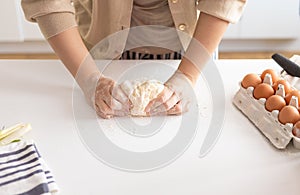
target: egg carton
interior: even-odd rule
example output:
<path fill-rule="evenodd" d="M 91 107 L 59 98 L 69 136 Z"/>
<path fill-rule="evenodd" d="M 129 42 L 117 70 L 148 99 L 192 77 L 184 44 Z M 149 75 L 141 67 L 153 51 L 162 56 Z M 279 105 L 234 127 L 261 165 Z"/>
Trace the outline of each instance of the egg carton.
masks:
<path fill-rule="evenodd" d="M 258 100 L 253 97 L 254 87 L 249 87 L 246 89 L 240 85 L 240 88 L 233 98 L 233 103 L 245 116 L 249 118 L 252 123 L 265 135 L 276 148 L 281 149 L 285 149 L 292 139 L 292 141 L 295 148 L 300 149 L 300 139 L 292 134 L 293 124 L 291 123 L 282 124 L 278 119 L 279 112 L 278 110 L 274 110 L 271 112 L 265 109 L 265 104 L 266 100 L 265 98 L 261 98 Z M 290 105 L 297 107 L 298 103 L 298 100 L 294 95 L 290 101 Z M 284 89 L 281 84 L 275 94 L 284 96 Z"/>
<path fill-rule="evenodd" d="M 289 143 L 292 140 L 295 148 L 300 149 L 300 138 L 293 135 L 292 131 L 293 127 L 292 123 L 283 124 L 279 122 L 278 118 L 279 112 L 278 110 L 274 110 L 271 112 L 265 109 L 265 104 L 266 100 L 265 98 L 261 98 L 258 100 L 253 97 L 254 88 L 252 87 L 245 89 L 241 86 L 239 90 L 235 95 L 233 101 L 234 105 L 245 114 L 256 127 L 267 137 L 276 148 L 280 149 L 284 149 Z"/>
<path fill-rule="evenodd" d="M 283 124 L 278 120 L 279 110 L 274 110 L 271 112 L 265 109 L 266 98 L 262 98 L 258 100 L 253 97 L 254 87 L 243 88 L 240 83 L 240 88 L 233 98 L 233 104 L 261 131 L 270 141 L 276 148 L 281 149 L 285 149 L 292 140 L 293 145 L 296 149 L 300 149 L 300 139 L 292 134 L 293 127 L 292 123 Z M 286 71 L 282 70 L 280 75 L 281 79 L 285 80 L 291 85 L 293 89 L 300 91 L 300 78 L 289 75 Z M 280 85 L 279 84 L 276 94 L 285 97 L 284 86 Z M 289 104 L 298 108 L 298 98 L 294 96 L 293 96 Z M 289 59 L 300 66 L 300 56 L 295 55 Z M 267 75 L 263 82 L 267 83 L 272 85 L 272 79 Z"/>

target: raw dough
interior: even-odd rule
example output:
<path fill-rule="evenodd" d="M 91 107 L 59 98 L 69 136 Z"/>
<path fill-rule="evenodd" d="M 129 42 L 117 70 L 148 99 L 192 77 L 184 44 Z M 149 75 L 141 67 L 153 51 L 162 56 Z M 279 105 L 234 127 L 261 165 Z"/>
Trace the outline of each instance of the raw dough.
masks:
<path fill-rule="evenodd" d="M 133 106 L 130 111 L 132 116 L 146 116 L 145 108 L 151 100 L 157 97 L 162 91 L 164 89 L 164 85 L 159 81 L 155 80 L 136 80 L 132 81 L 126 81 L 121 84 L 122 89 L 126 94 L 131 102 Z"/>

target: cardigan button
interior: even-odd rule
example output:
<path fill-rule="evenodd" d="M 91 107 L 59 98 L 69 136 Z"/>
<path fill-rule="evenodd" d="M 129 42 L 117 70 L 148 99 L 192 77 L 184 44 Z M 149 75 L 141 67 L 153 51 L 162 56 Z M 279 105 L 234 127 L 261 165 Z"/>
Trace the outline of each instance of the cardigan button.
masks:
<path fill-rule="evenodd" d="M 184 24 L 180 24 L 178 27 L 179 30 L 184 31 L 186 29 L 186 25 Z"/>
<path fill-rule="evenodd" d="M 172 0 L 171 2 L 175 4 L 176 2 L 177 4 L 178 0 Z"/>

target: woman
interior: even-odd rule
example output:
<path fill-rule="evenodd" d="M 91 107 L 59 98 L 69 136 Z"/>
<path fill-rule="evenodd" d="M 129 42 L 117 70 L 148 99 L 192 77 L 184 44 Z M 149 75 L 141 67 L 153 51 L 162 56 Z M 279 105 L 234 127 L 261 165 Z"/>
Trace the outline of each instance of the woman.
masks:
<path fill-rule="evenodd" d="M 71 74 L 76 77 L 80 66 L 84 61 L 88 68 L 77 76 L 77 82 L 96 110 L 98 115 L 104 118 L 109 118 L 116 115 L 126 115 L 129 110 L 128 100 L 113 80 L 102 75 L 93 64 L 92 60 L 84 60 L 92 47 L 109 36 L 123 30 L 127 30 L 132 27 L 148 25 L 155 25 L 169 27 L 189 34 L 204 47 L 208 53 L 212 54 L 218 45 L 229 23 L 237 22 L 243 10 L 246 0 L 93 0 L 22 0 L 22 7 L 28 21 L 37 22 L 45 37 Z M 199 68 L 190 60 L 183 58 L 176 72 L 165 84 L 165 88 L 161 94 L 147 106 L 146 111 L 155 114 L 163 112 L 170 114 L 179 114 L 183 111 L 184 93 L 182 83 L 187 81 L 194 85 L 200 73 Z M 169 36 L 164 30 L 164 36 L 155 36 L 165 43 L 172 45 L 171 49 L 154 47 L 134 48 L 128 51 L 124 51 L 125 45 L 131 42 L 139 42 L 143 39 L 129 34 L 122 42 L 121 47 L 115 50 L 121 59 L 176 59 L 181 58 L 180 52 L 183 44 L 179 37 L 173 34 Z M 191 44 L 186 52 L 195 55 L 201 53 Z M 94 93 L 90 83 L 96 82 L 96 92 Z M 102 54 L 103 58 L 112 58 L 108 54 Z M 159 27 L 153 30 L 159 34 Z M 201 11 L 197 19 L 197 9 Z M 113 45 L 109 45 L 107 50 L 112 49 Z"/>

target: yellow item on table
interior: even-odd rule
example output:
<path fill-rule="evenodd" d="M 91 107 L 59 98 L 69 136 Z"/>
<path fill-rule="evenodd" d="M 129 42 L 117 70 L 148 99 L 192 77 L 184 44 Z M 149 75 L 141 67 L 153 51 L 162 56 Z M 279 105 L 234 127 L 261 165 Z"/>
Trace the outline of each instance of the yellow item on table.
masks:
<path fill-rule="evenodd" d="M 0 145 L 5 145 L 10 143 L 15 140 L 19 139 L 25 134 L 32 129 L 31 125 L 28 123 L 26 124 L 20 123 L 11 127 L 1 130 L 0 131 Z"/>

